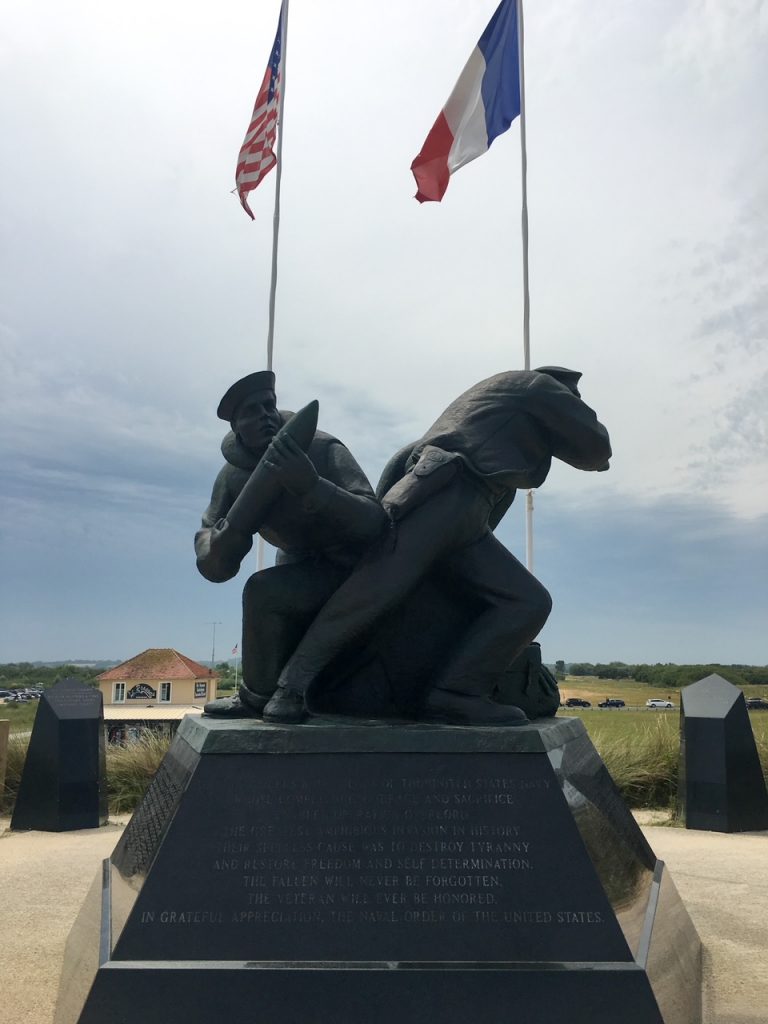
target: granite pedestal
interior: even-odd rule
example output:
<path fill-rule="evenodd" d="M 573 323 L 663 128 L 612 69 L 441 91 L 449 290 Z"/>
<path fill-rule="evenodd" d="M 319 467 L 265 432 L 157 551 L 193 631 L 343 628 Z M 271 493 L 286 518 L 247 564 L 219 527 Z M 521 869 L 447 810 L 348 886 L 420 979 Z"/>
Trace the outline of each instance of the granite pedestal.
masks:
<path fill-rule="evenodd" d="M 681 690 L 681 739 L 678 796 L 678 814 L 685 822 L 687 828 L 725 832 L 768 830 L 768 794 L 744 696 L 741 690 L 720 676 L 713 674 Z"/>
<path fill-rule="evenodd" d="M 186 718 L 146 796 L 93 887 L 69 938 L 55 1024 L 196 1024 L 221 1019 L 229 1024 L 403 1024 L 529 1021 L 604 1024 L 696 1024 L 701 1020 L 700 942 L 664 865 L 656 859 L 577 719 L 543 720 L 522 728 L 471 728 L 320 719 L 295 727 Z"/>
<path fill-rule="evenodd" d="M 102 695 L 98 690 L 75 679 L 65 679 L 43 693 L 37 710 L 10 827 L 16 830 L 64 831 L 98 827 L 108 819 L 105 745 Z"/>

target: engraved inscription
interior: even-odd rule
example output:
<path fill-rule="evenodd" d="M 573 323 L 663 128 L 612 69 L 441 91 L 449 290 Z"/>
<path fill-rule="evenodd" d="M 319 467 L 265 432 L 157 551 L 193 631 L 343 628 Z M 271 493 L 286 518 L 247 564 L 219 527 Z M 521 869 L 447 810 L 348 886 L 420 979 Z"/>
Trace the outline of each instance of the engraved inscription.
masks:
<path fill-rule="evenodd" d="M 230 756 L 214 763 L 228 769 L 191 782 L 189 794 L 173 824 L 176 854 L 145 890 L 134 924 L 145 936 L 125 944 L 124 956 L 148 944 L 161 958 L 171 946 L 183 957 L 259 960 L 450 960 L 580 959 L 587 954 L 610 959 L 628 957 L 604 893 L 587 873 L 587 854 L 546 757 L 454 754 Z M 561 845 L 567 840 L 569 853 L 564 861 Z"/>
<path fill-rule="evenodd" d="M 46 695 L 49 702 L 54 708 L 61 709 L 91 707 L 98 704 L 99 692 L 92 688 L 59 687 Z"/>
<path fill-rule="evenodd" d="M 514 778 L 386 778 L 376 785 L 348 778 L 328 807 L 312 779 L 274 779 L 268 789 L 234 798 L 241 815 L 263 808 L 279 808 L 290 813 L 281 816 L 280 824 L 241 820 L 221 828 L 209 866 L 212 871 L 236 876 L 243 906 L 229 911 L 228 924 L 240 924 L 326 921 L 341 925 L 399 923 L 430 925 L 452 922 L 548 924 L 569 922 L 600 923 L 598 911 L 550 911 L 495 909 L 512 876 L 536 871 L 535 841 L 524 837 L 518 822 L 495 824 L 476 821 L 478 809 L 500 806 L 514 808 L 518 793 L 550 788 L 549 779 L 525 780 Z M 210 910 L 176 908 L 153 913 L 151 924 L 224 924 L 224 914 Z"/>

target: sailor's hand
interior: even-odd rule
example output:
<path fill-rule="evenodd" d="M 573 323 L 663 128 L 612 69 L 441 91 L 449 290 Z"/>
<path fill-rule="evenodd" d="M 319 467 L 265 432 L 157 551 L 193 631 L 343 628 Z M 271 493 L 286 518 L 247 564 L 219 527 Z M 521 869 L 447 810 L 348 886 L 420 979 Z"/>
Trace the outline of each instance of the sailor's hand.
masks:
<path fill-rule="evenodd" d="M 299 445 L 290 436 L 274 437 L 263 456 L 263 462 L 277 477 L 283 487 L 290 493 L 296 496 L 304 495 L 317 483 L 318 475 L 311 461 Z"/>

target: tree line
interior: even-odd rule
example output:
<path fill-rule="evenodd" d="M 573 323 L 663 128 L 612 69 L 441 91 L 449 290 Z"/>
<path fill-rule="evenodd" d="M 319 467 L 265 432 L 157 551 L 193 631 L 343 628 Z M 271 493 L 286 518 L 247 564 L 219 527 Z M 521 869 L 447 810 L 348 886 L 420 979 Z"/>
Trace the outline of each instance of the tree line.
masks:
<path fill-rule="evenodd" d="M 0 688 L 7 689 L 40 688 L 48 688 L 63 679 L 70 678 L 76 678 L 86 683 L 92 682 L 105 669 L 102 667 L 65 664 L 53 666 L 43 666 L 25 662 L 0 664 Z"/>
<path fill-rule="evenodd" d="M 75 678 L 87 684 L 94 684 L 97 676 L 112 666 L 102 664 L 90 666 L 68 664 L 42 665 L 26 662 L 0 664 L 0 689 L 49 688 L 64 679 Z M 233 664 L 226 662 L 220 662 L 214 667 L 219 676 L 219 689 L 233 689 L 235 684 L 235 670 Z"/>
<path fill-rule="evenodd" d="M 670 663 L 642 664 L 629 664 L 622 662 L 608 663 L 571 663 L 568 667 L 569 674 L 573 676 L 592 676 L 603 679 L 620 680 L 624 679 L 642 682 L 661 688 L 686 686 L 712 674 L 718 674 L 736 686 L 753 685 L 768 686 L 768 666 L 705 664 L 685 664 L 681 665 Z"/>
<path fill-rule="evenodd" d="M 681 665 L 670 663 L 632 664 L 616 661 L 608 663 L 569 663 L 559 661 L 555 664 L 557 678 L 564 678 L 566 669 L 571 676 L 593 676 L 601 679 L 632 680 L 663 688 L 684 686 L 712 674 L 718 674 L 736 686 L 753 685 L 768 686 L 768 666 L 731 665 L 709 664 Z M 103 671 L 105 667 L 64 664 L 53 666 L 44 666 L 24 662 L 0 664 L 0 688 L 50 687 L 64 678 L 77 678 L 86 683 L 91 682 Z M 234 688 L 234 667 L 228 662 L 216 663 L 215 669 L 219 676 L 219 689 Z"/>

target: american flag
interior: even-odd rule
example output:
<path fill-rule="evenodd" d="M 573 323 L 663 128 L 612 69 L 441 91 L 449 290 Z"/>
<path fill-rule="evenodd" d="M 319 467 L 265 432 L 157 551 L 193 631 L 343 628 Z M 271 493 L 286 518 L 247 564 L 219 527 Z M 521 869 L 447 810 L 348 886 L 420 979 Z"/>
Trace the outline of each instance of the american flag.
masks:
<path fill-rule="evenodd" d="M 273 149 L 276 138 L 282 74 L 281 64 L 282 56 L 282 6 L 280 18 L 270 59 L 256 100 L 248 129 L 239 154 L 236 172 L 236 185 L 241 204 L 250 217 L 255 219 L 247 201 L 247 193 L 256 188 L 261 181 L 277 162 Z"/>

